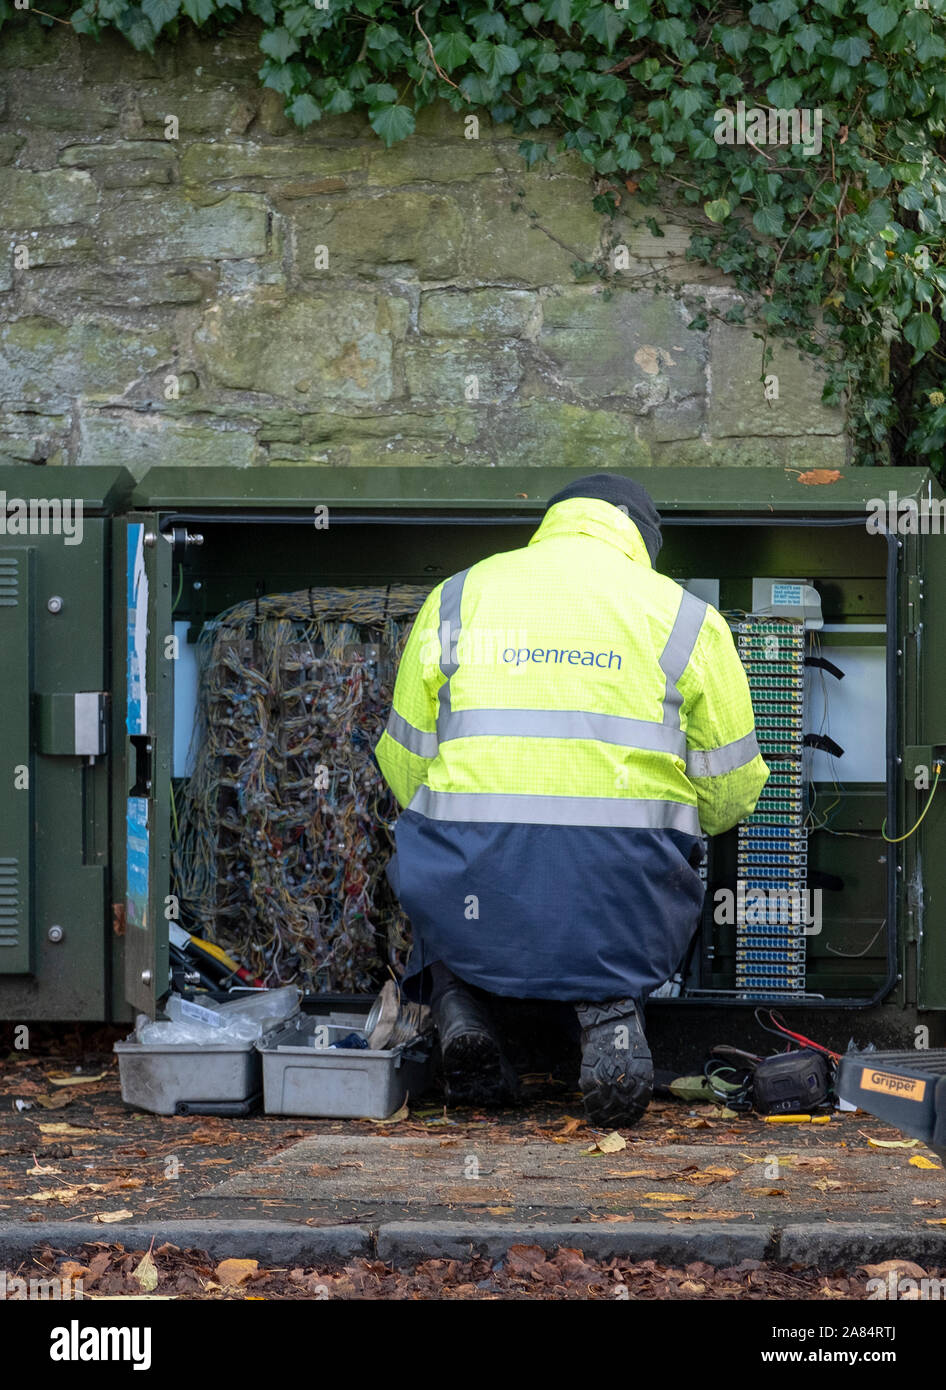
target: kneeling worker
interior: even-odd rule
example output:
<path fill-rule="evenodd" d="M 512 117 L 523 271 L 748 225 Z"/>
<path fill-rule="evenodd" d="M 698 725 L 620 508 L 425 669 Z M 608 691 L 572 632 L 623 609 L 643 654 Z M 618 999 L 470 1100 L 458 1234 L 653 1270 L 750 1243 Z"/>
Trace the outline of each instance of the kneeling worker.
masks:
<path fill-rule="evenodd" d="M 769 772 L 758 751 L 748 683 L 727 624 L 716 610 L 652 569 L 661 545 L 660 516 L 645 488 L 617 474 L 579 478 L 552 497 L 538 529 L 525 547 L 486 558 L 436 586 L 419 612 L 399 665 L 390 719 L 376 751 L 381 770 L 401 806 L 390 876 L 413 927 L 414 945 L 404 989 L 430 998 L 440 1039 L 448 1097 L 453 1103 L 489 1103 L 511 1098 L 517 1083 L 496 1036 L 488 996 L 574 1001 L 582 1036 L 581 1087 L 589 1115 L 602 1122 L 631 1124 L 644 1113 L 653 1091 L 653 1065 L 641 1022 L 643 1001 L 678 968 L 697 927 L 703 898 L 700 835 L 723 832 L 751 813 Z"/>

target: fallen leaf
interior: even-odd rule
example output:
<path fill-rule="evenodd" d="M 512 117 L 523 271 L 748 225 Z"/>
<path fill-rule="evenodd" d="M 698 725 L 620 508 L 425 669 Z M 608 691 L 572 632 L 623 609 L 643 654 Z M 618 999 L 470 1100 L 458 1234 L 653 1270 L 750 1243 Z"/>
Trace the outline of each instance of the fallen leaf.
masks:
<path fill-rule="evenodd" d="M 104 1187 L 103 1191 L 110 1192 L 132 1189 L 138 1189 L 144 1186 L 144 1179 L 136 1177 L 116 1177 L 108 1182 Z"/>
<path fill-rule="evenodd" d="M 679 1286 L 680 1292 L 691 1294 L 701 1294 L 705 1292 L 706 1286 L 704 1283 L 696 1281 L 686 1280 Z"/>
<path fill-rule="evenodd" d="M 132 1217 L 134 1213 L 128 1209 L 122 1209 L 117 1211 L 98 1213 L 92 1217 L 92 1221 L 99 1223 L 112 1223 L 126 1220 Z"/>
<path fill-rule="evenodd" d="M 44 1176 L 48 1175 L 61 1174 L 62 1170 L 52 1165 L 41 1165 L 34 1154 L 34 1166 L 26 1171 L 26 1176 Z"/>
<path fill-rule="evenodd" d="M 946 1225 L 946 1218 L 938 1218 L 934 1219 L 930 1218 L 927 1218 L 925 1224 L 940 1225 Z"/>
<path fill-rule="evenodd" d="M 661 1193 L 643 1193 L 642 1198 L 661 1202 L 690 1201 L 694 1199 L 688 1195 Z"/>
<path fill-rule="evenodd" d="M 839 470 L 818 468 L 799 473 L 798 482 L 807 485 L 820 485 L 831 484 L 839 480 L 842 475 Z"/>
<path fill-rule="evenodd" d="M 497 1215 L 503 1215 L 512 1214 L 516 1209 L 512 1206 L 492 1206 L 485 1209 L 488 1214 Z"/>
<path fill-rule="evenodd" d="M 933 1162 L 922 1155 L 914 1155 L 909 1160 L 909 1165 L 926 1170 L 931 1170 L 942 1171 L 942 1166 Z"/>
<path fill-rule="evenodd" d="M 381 1126 L 389 1125 L 405 1121 L 409 1119 L 409 1110 L 406 1101 L 396 1112 L 387 1118 L 379 1119 L 371 1119 L 371 1123 Z"/>
<path fill-rule="evenodd" d="M 219 1263 L 214 1272 L 215 1277 L 223 1287 L 237 1287 L 249 1280 L 258 1270 L 258 1261 L 250 1259 L 243 1259 L 229 1258 Z"/>
<path fill-rule="evenodd" d="M 911 1205 L 935 1207 L 939 1205 L 939 1199 L 929 1199 L 913 1198 Z"/>
<path fill-rule="evenodd" d="M 887 1149 L 910 1148 L 917 1146 L 921 1141 L 916 1138 L 905 1140 L 881 1140 L 868 1137 L 868 1145 L 873 1148 Z"/>
<path fill-rule="evenodd" d="M 14 1198 L 14 1200 L 43 1202 L 56 1200 L 64 1202 L 74 1199 L 84 1191 L 92 1191 L 101 1189 L 103 1184 L 86 1183 L 75 1186 L 42 1190 Z"/>
<path fill-rule="evenodd" d="M 787 1190 L 774 1187 L 753 1187 L 747 1189 L 748 1194 L 756 1196 L 783 1196 L 787 1195 Z"/>
<path fill-rule="evenodd" d="M 839 1190 L 844 1188 L 848 1185 L 841 1181 L 822 1177 L 811 1184 L 812 1187 L 821 1191 L 826 1192 L 830 1190 Z"/>
<path fill-rule="evenodd" d="M 56 1122 L 54 1123 L 40 1123 L 38 1127 L 43 1134 L 63 1136 L 95 1136 L 109 1132 L 74 1126 L 66 1122 Z"/>
<path fill-rule="evenodd" d="M 612 1132 L 598 1140 L 588 1148 L 581 1150 L 583 1154 L 603 1153 L 608 1154 L 623 1151 L 627 1146 L 626 1140 L 615 1131 Z"/>
<path fill-rule="evenodd" d="M 66 1260 L 59 1266 L 59 1274 L 61 1278 L 68 1279 L 85 1279 L 91 1272 L 88 1266 L 80 1264 L 73 1260 Z"/>
<path fill-rule="evenodd" d="M 860 1267 L 872 1278 L 878 1277 L 882 1278 L 892 1272 L 902 1276 L 907 1276 L 913 1278 L 923 1278 L 928 1277 L 927 1272 L 915 1263 L 904 1259 L 892 1259 L 880 1263 L 872 1264 L 865 1264 Z"/>
<path fill-rule="evenodd" d="M 144 1255 L 139 1263 L 132 1271 L 132 1275 L 145 1293 L 150 1293 L 157 1287 L 158 1275 L 156 1267 L 149 1250 Z"/>
<path fill-rule="evenodd" d="M 680 1220 L 722 1220 L 737 1219 L 746 1215 L 742 1213 L 724 1211 L 706 1212 L 684 1212 L 673 1210 L 660 1213 L 669 1219 Z"/>
<path fill-rule="evenodd" d="M 79 1075 L 59 1074 L 51 1075 L 46 1078 L 49 1084 L 61 1087 L 86 1084 L 97 1082 L 105 1078 L 108 1073 L 104 1071 L 93 1076 L 85 1075 Z"/>
<path fill-rule="evenodd" d="M 649 1169 L 640 1169 L 638 1170 L 605 1170 L 605 1176 L 629 1179 L 642 1178 L 654 1180 L 660 1180 L 664 1175 Z"/>
<path fill-rule="evenodd" d="M 63 1108 L 71 1104 L 74 1098 L 63 1092 L 48 1095 L 39 1094 L 34 1097 L 34 1102 L 46 1110 Z"/>

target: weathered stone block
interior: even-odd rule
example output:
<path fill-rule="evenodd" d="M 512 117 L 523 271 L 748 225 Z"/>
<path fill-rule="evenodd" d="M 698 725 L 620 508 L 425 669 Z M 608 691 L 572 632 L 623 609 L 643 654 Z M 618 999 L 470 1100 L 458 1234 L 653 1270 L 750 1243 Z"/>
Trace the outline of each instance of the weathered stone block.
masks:
<path fill-rule="evenodd" d="M 138 479 L 153 466 L 213 466 L 248 467 L 260 460 L 253 433 L 238 427 L 226 427 L 198 416 L 184 420 L 155 412 L 122 411 L 105 414 L 83 409 L 80 414 L 79 443 L 75 462 L 80 464 L 125 466 Z"/>
<path fill-rule="evenodd" d="M 97 190 L 89 174 L 81 170 L 59 169 L 39 172 L 3 166 L 0 170 L 0 218 L 4 226 L 14 229 L 27 229 L 80 222 L 88 219 L 97 204 Z"/>
<path fill-rule="evenodd" d="M 6 165 L 13 162 L 24 143 L 24 136 L 13 133 L 0 134 L 0 165 Z"/>
<path fill-rule="evenodd" d="M 844 427 L 842 411 L 822 404 L 821 395 L 825 378 L 793 345 L 770 339 L 774 357 L 763 367 L 763 342 L 752 329 L 713 321 L 710 330 L 710 353 L 713 366 L 709 418 L 710 434 L 719 438 L 746 436 L 769 437 L 775 435 L 839 434 Z M 762 377 L 775 378 L 766 389 Z"/>
<path fill-rule="evenodd" d="M 543 324 L 538 344 L 555 365 L 556 378 L 588 401 L 605 397 L 621 397 L 633 414 L 646 414 L 705 393 L 704 343 L 685 327 L 693 314 L 678 300 L 646 291 L 606 290 L 578 286 L 550 295 L 543 305 Z"/>
<path fill-rule="evenodd" d="M 139 98 L 139 107 L 144 124 L 163 127 L 169 114 L 177 117 L 181 133 L 203 133 L 224 136 L 243 134 L 254 118 L 259 100 L 258 91 L 251 86 L 235 87 L 225 82 L 203 88 L 195 84 L 192 75 L 172 82 L 151 86 L 142 91 Z"/>
<path fill-rule="evenodd" d="M 131 265 L 126 267 L 84 268 L 69 277 L 67 284 L 69 297 L 81 305 L 115 309 L 134 310 L 153 305 L 175 305 L 198 304 L 213 297 L 218 279 L 211 268 L 159 264 L 154 266 Z M 49 290 L 61 299 L 63 291 L 61 277 Z M 41 281 L 34 292 L 44 293 Z"/>
<path fill-rule="evenodd" d="M 143 163 L 176 164 L 178 157 L 178 148 L 176 142 L 159 139 L 145 140 L 127 140 L 105 143 L 80 143 L 67 145 L 60 152 L 59 163 L 67 167 L 94 170 L 117 164 Z"/>
<path fill-rule="evenodd" d="M 631 468 L 648 466 L 653 461 L 650 446 L 638 434 L 636 422 L 623 412 L 586 408 L 544 398 L 521 404 L 513 403 L 474 415 L 478 430 L 470 451 L 480 457 L 469 460 L 504 466 L 572 466 L 587 473 L 603 468 Z"/>
<path fill-rule="evenodd" d="M 15 247 L 25 247 L 28 253 L 29 269 L 82 263 L 95 259 L 98 247 L 94 239 L 89 233 L 50 229 L 44 229 L 37 231 L 32 230 L 14 234 L 5 240 L 13 254 Z"/>
<path fill-rule="evenodd" d="M 163 360 L 170 357 L 171 349 L 166 333 L 150 330 L 145 338 L 103 320 L 74 321 L 66 325 L 47 317 L 33 315 L 0 325 L 0 380 L 5 399 L 54 400 L 74 396 L 120 397 L 134 381 L 153 370 Z"/>
<path fill-rule="evenodd" d="M 59 465 L 66 461 L 64 446 L 70 423 L 68 417 L 61 415 L 42 415 L 34 413 L 19 414 L 15 411 L 0 413 L 0 463 Z"/>
<path fill-rule="evenodd" d="M 521 337 L 525 335 L 537 311 L 538 295 L 528 291 L 483 288 L 465 291 L 455 290 L 429 291 L 422 294 L 419 318 L 420 332 L 440 337 L 495 338 Z"/>
<path fill-rule="evenodd" d="M 221 387 L 294 398 L 301 403 L 326 402 L 385 401 L 395 394 L 393 355 L 395 341 L 405 335 L 409 308 L 404 300 L 363 293 L 325 293 L 290 299 L 266 287 L 255 294 L 224 300 L 208 309 L 194 342 L 209 379 Z"/>
<path fill-rule="evenodd" d="M 114 205 L 102 214 L 100 225 L 105 248 L 109 255 L 131 259 L 161 260 L 250 258 L 265 255 L 267 247 L 267 212 L 264 200 L 256 194 L 231 193 L 209 206 L 199 206 L 184 196 L 176 193 Z"/>
<path fill-rule="evenodd" d="M 314 203 L 299 213 L 296 229 L 297 265 L 300 275 L 325 279 L 325 275 L 359 273 L 368 276 L 382 276 L 400 273 L 422 279 L 440 279 L 456 273 L 463 236 L 463 218 L 454 200 L 440 195 L 409 192 Z M 315 270 L 316 247 L 328 247 L 329 270 Z"/>
<path fill-rule="evenodd" d="M 478 403 L 495 403 L 505 399 L 514 393 L 521 375 L 521 368 L 515 347 L 511 345 L 497 345 L 488 350 L 476 344 L 460 345 L 448 342 L 443 344 L 411 345 L 404 350 L 404 364 L 409 393 L 413 401 L 428 401 L 446 408 Z"/>
<path fill-rule="evenodd" d="M 314 179 L 331 175 L 349 175 L 360 171 L 363 161 L 360 149 L 333 147 L 312 138 L 311 133 L 306 144 L 262 144 L 251 142 L 195 143 L 184 150 L 181 160 L 181 180 L 188 184 L 200 184 L 222 180 L 237 180 L 249 178 L 263 178 L 269 180 L 298 179 Z M 300 131 L 297 138 L 303 138 Z"/>
<path fill-rule="evenodd" d="M 467 231 L 462 268 L 467 275 L 486 280 L 515 280 L 531 286 L 573 281 L 573 264 L 593 260 L 599 252 L 604 220 L 593 210 L 591 181 L 521 174 L 500 182 L 487 181 L 456 190 L 463 209 Z"/>
<path fill-rule="evenodd" d="M 415 182 L 453 183 L 501 173 L 506 163 L 511 162 L 507 154 L 505 160 L 495 145 L 481 140 L 467 140 L 463 138 L 462 118 L 457 115 L 456 140 L 447 144 L 438 144 L 415 137 L 387 149 L 379 141 L 367 148 L 368 183 L 372 185 L 389 186 Z"/>
<path fill-rule="evenodd" d="M 77 80 L 63 80 L 63 74 L 57 73 L 54 79 L 44 78 L 34 86 L 18 85 L 11 94 L 11 101 L 21 129 L 34 128 L 67 132 L 75 136 L 113 128 L 118 125 L 123 103 L 122 93 L 116 88 L 83 88 Z"/>

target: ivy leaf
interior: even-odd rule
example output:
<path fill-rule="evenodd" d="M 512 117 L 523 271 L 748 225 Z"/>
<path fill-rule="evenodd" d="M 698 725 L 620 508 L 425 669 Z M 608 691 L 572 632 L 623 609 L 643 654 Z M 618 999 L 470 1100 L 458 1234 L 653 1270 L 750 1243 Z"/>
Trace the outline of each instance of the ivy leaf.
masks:
<path fill-rule="evenodd" d="M 758 207 L 752 218 L 753 224 L 758 232 L 765 236 L 781 236 L 784 232 L 784 214 L 781 206 Z"/>
<path fill-rule="evenodd" d="M 354 96 L 347 88 L 337 87 L 331 98 L 324 106 L 324 110 L 330 114 L 343 114 L 351 111 L 354 105 Z"/>
<path fill-rule="evenodd" d="M 940 330 L 931 314 L 918 313 L 913 315 L 905 322 L 903 330 L 905 338 L 916 350 L 913 359 L 914 363 L 938 342 L 940 335 Z"/>
<path fill-rule="evenodd" d="M 564 30 L 568 30 L 572 22 L 572 11 L 571 0 L 544 0 L 543 8 L 545 15 L 548 20 L 557 24 Z"/>
<path fill-rule="evenodd" d="M 812 53 L 824 36 L 821 30 L 810 24 L 806 24 L 791 33 L 792 42 L 799 47 L 808 55 Z"/>
<path fill-rule="evenodd" d="M 525 161 L 528 168 L 532 168 L 536 163 L 548 159 L 549 149 L 547 142 L 523 141 L 518 146 L 519 152 Z"/>
<path fill-rule="evenodd" d="M 581 19 L 582 27 L 586 33 L 599 40 L 611 52 L 617 39 L 625 28 L 624 15 L 612 4 L 592 4 Z"/>
<path fill-rule="evenodd" d="M 474 59 L 491 80 L 495 81 L 501 77 L 516 72 L 520 65 L 519 54 L 509 45 L 492 43 L 487 41 L 479 41 L 471 45 L 471 52 Z"/>
<path fill-rule="evenodd" d="M 407 137 L 415 128 L 415 115 L 408 107 L 394 104 L 371 108 L 369 116 L 371 126 L 388 147 Z"/>
<path fill-rule="evenodd" d="M 859 37 L 848 37 L 834 42 L 830 50 L 831 56 L 838 58 L 849 67 L 856 67 L 866 58 L 870 56 L 871 50 L 870 45 L 863 39 Z"/>
<path fill-rule="evenodd" d="M 268 56 L 278 62 L 284 62 L 299 49 L 299 43 L 285 28 L 280 26 L 272 30 L 264 32 L 259 41 L 259 47 Z M 189 7 L 193 0 L 183 0 L 184 6 L 190 14 Z M 198 3 L 204 3 L 204 0 L 198 0 Z"/>
<path fill-rule="evenodd" d="M 197 25 L 203 24 L 210 16 L 216 7 L 213 0 L 182 0 L 182 8 L 189 18 Z"/>
<path fill-rule="evenodd" d="M 148 18 L 156 31 L 160 29 L 178 14 L 180 7 L 180 0 L 143 0 L 142 7 L 143 12 Z"/>
<path fill-rule="evenodd" d="M 785 110 L 790 110 L 795 108 L 803 91 L 802 84 L 790 78 L 780 77 L 766 86 L 766 95 L 772 106 Z"/>
<path fill-rule="evenodd" d="M 751 31 L 744 27 L 724 28 L 721 37 L 722 46 L 727 55 L 738 60 L 745 54 L 751 41 Z"/>
<path fill-rule="evenodd" d="M 436 59 L 439 65 L 447 72 L 451 72 L 465 62 L 470 55 L 471 44 L 468 38 L 461 31 L 448 31 L 439 33 L 433 41 L 433 46 Z"/>
<path fill-rule="evenodd" d="M 731 207 L 728 201 L 724 198 L 709 201 L 703 204 L 703 209 L 705 214 L 709 220 L 715 223 L 720 223 L 730 216 L 731 211 Z"/>
<path fill-rule="evenodd" d="M 286 109 L 286 115 L 296 124 L 304 129 L 317 120 L 321 119 L 322 112 L 320 107 L 310 93 L 304 92 L 299 94 Z"/>
<path fill-rule="evenodd" d="M 866 16 L 866 21 L 870 29 L 881 38 L 890 32 L 897 24 L 899 17 L 897 10 L 892 6 L 881 5 L 869 10 Z"/>
<path fill-rule="evenodd" d="M 156 36 L 154 27 L 147 16 L 141 8 L 134 7 L 127 10 L 122 17 L 121 29 L 136 50 L 150 50 L 153 46 L 154 40 Z"/>

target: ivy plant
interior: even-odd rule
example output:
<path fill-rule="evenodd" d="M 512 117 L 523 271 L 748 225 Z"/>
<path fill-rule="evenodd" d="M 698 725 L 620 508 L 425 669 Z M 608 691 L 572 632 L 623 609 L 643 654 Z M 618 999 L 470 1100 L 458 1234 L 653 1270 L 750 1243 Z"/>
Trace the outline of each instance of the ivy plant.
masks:
<path fill-rule="evenodd" d="M 502 5 L 490 0 L 144 0 L 44 0 L 45 13 L 24 15 L 0 0 L 0 21 L 66 23 L 85 36 L 115 28 L 137 49 L 150 50 L 189 23 L 218 33 L 250 14 L 261 23 L 259 81 L 283 95 L 287 116 L 303 129 L 329 115 L 363 109 L 379 139 L 389 146 L 412 135 L 419 110 L 442 99 L 459 112 L 483 112 L 517 132 L 525 165 L 534 167 L 567 148 L 587 163 L 596 205 L 609 217 L 649 203 L 651 229 L 659 233 L 661 216 L 684 217 L 691 229 L 690 257 L 719 269 L 747 296 L 763 338 L 787 337 L 824 364 L 824 399 L 847 407 L 861 462 L 928 463 L 946 470 L 946 403 L 941 336 L 946 280 L 944 121 L 946 114 L 946 0 L 704 0 L 538 0 Z M 705 327 L 709 310 L 694 316 L 693 328 Z"/>

